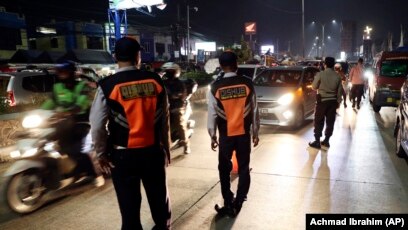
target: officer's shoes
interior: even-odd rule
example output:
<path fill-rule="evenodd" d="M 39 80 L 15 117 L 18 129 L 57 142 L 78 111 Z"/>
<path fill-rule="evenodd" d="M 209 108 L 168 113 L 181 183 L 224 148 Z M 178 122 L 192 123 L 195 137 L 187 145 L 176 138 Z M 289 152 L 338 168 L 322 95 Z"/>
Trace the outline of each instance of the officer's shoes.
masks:
<path fill-rule="evenodd" d="M 323 141 L 319 144 L 321 144 L 321 147 L 330 148 L 330 145 L 328 141 Z"/>
<path fill-rule="evenodd" d="M 321 147 L 320 141 L 316 141 L 316 140 L 312 142 L 309 142 L 309 146 L 313 148 L 320 149 Z"/>
<path fill-rule="evenodd" d="M 242 206 L 244 201 L 243 201 L 236 199 L 233 203 L 234 216 L 237 216 L 241 210 Z"/>
<path fill-rule="evenodd" d="M 226 216 L 227 215 L 231 217 L 235 217 L 236 216 L 235 211 L 233 205 L 229 205 L 221 207 L 217 204 L 216 203 L 215 207 L 214 207 L 218 214 L 218 215 L 222 216 Z"/>

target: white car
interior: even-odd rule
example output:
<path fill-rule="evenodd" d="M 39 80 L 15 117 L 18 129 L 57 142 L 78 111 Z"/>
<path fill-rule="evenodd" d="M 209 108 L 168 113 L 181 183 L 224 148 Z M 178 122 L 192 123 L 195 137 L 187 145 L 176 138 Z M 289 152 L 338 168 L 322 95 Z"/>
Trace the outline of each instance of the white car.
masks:
<path fill-rule="evenodd" d="M 240 64 L 242 65 L 238 65 L 237 75 L 243 75 L 248 77 L 252 79 L 256 79 L 254 78 L 261 72 L 266 69 L 266 67 L 262 65 L 258 64 Z"/>

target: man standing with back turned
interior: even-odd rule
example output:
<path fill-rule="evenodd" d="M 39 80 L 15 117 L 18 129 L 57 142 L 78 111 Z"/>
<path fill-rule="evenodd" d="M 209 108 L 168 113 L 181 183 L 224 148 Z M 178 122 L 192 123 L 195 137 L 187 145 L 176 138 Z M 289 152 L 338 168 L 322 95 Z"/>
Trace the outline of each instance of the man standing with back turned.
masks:
<path fill-rule="evenodd" d="M 252 127 L 252 139 L 254 147 L 258 145 L 259 115 L 256 100 L 256 96 L 251 79 L 241 76 L 237 76 L 237 57 L 235 53 L 226 51 L 222 53 L 219 60 L 223 72 L 217 80 L 211 84 L 211 89 L 208 95 L 209 100 L 208 109 L 208 129 L 211 140 L 211 147 L 214 152 L 219 144 L 219 165 L 218 165 L 222 195 L 224 200 L 224 207 L 220 208 L 217 204 L 215 208 L 218 213 L 236 216 L 240 211 L 243 203 L 246 199 L 250 184 L 250 171 L 249 167 L 251 147 L 251 125 Z M 237 194 L 236 198 L 231 190 L 230 173 L 232 169 L 232 164 L 231 160 L 234 149 L 236 152 L 239 178 Z M 218 127 L 219 133 L 218 141 L 216 131 Z"/>
<path fill-rule="evenodd" d="M 112 172 L 112 178 L 122 217 L 122 230 L 131 230 L 142 229 L 140 218 L 141 198 L 141 180 L 144 186 L 155 225 L 154 229 L 171 229 L 171 211 L 166 182 L 166 163 L 169 159 L 169 116 L 167 95 L 160 76 L 152 72 L 138 70 L 135 66 L 140 57 L 140 45 L 135 39 L 124 37 L 117 41 L 115 47 L 115 55 L 119 68 L 115 74 L 100 81 L 99 87 L 92 108 L 90 118 L 93 139 L 95 143 L 95 148 L 102 170 L 107 173 Z"/>
<path fill-rule="evenodd" d="M 330 148 L 329 140 L 333 132 L 336 115 L 336 110 L 341 103 L 342 91 L 341 77 L 334 71 L 335 59 L 332 57 L 326 57 L 324 62 L 325 70 L 317 74 L 312 84 L 312 88 L 317 91 L 315 111 L 314 126 L 314 131 L 315 141 L 309 143 L 309 146 L 315 148 L 320 149 L 322 145 L 327 148 Z M 325 137 L 324 141 L 320 142 L 320 138 L 324 127 L 325 119 L 326 121 Z"/>

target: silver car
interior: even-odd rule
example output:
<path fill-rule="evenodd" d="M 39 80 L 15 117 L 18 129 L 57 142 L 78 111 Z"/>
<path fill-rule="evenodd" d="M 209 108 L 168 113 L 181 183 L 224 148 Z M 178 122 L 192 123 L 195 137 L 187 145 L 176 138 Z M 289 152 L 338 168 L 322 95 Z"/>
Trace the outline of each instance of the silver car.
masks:
<path fill-rule="evenodd" d="M 312 67 L 292 66 L 294 67 L 273 67 L 265 70 L 258 75 L 254 81 L 255 91 L 256 91 L 261 124 L 266 125 L 270 125 L 289 126 L 294 129 L 301 127 L 305 119 L 313 113 L 316 100 L 316 91 L 312 90 L 311 85 L 315 76 L 320 71 L 316 68 Z"/>
<path fill-rule="evenodd" d="M 49 96 L 52 90 L 53 86 L 57 80 L 56 75 L 47 71 L 40 71 L 35 70 L 35 71 L 12 72 L 8 73 L 0 73 L 0 81 L 1 89 L 0 95 L 2 95 L 3 100 L 5 99 L 10 106 L 15 106 L 17 105 L 35 103 L 37 99 L 41 101 Z"/>

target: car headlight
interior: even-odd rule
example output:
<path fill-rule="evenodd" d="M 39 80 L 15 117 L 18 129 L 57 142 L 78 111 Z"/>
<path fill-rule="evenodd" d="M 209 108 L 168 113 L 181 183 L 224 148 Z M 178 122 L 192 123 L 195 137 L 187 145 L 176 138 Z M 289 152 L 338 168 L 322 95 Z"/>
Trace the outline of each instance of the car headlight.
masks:
<path fill-rule="evenodd" d="M 373 79 L 374 75 L 372 71 L 370 70 L 366 70 L 364 73 L 364 77 L 370 81 Z"/>
<path fill-rule="evenodd" d="M 294 98 L 294 94 L 292 93 L 288 93 L 284 95 L 279 98 L 277 102 L 281 105 L 287 105 L 291 104 Z"/>
<path fill-rule="evenodd" d="M 28 115 L 23 119 L 22 124 L 23 127 L 28 129 L 31 128 L 36 128 L 40 126 L 42 124 L 43 120 L 39 115 Z"/>

